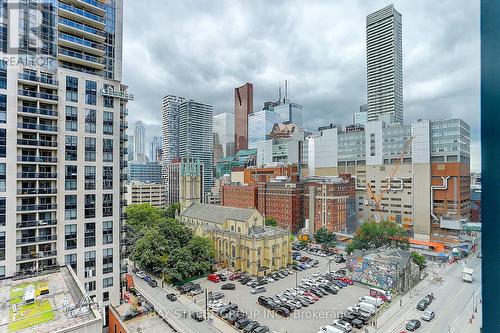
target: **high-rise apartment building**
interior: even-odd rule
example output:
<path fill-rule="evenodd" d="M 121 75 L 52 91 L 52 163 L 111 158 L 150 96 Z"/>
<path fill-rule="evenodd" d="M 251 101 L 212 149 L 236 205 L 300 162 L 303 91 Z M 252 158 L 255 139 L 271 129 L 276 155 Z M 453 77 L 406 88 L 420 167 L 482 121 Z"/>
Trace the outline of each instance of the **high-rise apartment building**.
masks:
<path fill-rule="evenodd" d="M 266 140 L 266 136 L 270 133 L 273 128 L 274 124 L 279 123 L 283 123 L 283 119 L 281 118 L 279 114 L 270 110 L 264 109 L 253 113 L 248 116 L 248 144 L 249 148 L 257 148 L 257 143 Z"/>
<path fill-rule="evenodd" d="M 89 295 L 106 306 L 111 302 L 118 305 L 120 298 L 120 240 L 124 201 L 122 184 L 126 178 L 127 112 L 126 103 L 133 98 L 122 83 L 122 1 L 67 0 L 63 1 L 30 1 L 12 2 L 2 1 L 2 31 L 16 31 L 18 27 L 26 27 L 17 34 L 2 33 L 1 59 L 19 58 L 15 63 L 2 61 L 0 87 L 0 172 L 4 175 L 0 179 L 0 236 L 4 241 L 0 242 L 0 275 L 7 277 L 32 275 L 65 264 L 70 264 L 86 287 Z M 41 28 L 35 18 L 43 18 Z"/>
<path fill-rule="evenodd" d="M 135 160 L 135 153 L 134 155 L 135 148 L 134 150 L 135 143 L 134 136 L 132 135 L 128 135 L 127 147 L 127 151 L 128 161 L 132 161 Z"/>
<path fill-rule="evenodd" d="M 368 121 L 379 120 L 380 115 L 389 115 L 392 122 L 403 122 L 403 77 L 402 54 L 402 24 L 401 15 L 392 4 L 367 16 L 366 21 L 367 89 Z"/>
<path fill-rule="evenodd" d="M 221 145 L 222 145 L 224 157 L 231 156 L 235 154 L 235 118 L 235 114 L 226 112 L 213 116 L 213 131 L 218 134 L 219 140 Z"/>
<path fill-rule="evenodd" d="M 248 149 L 248 131 L 249 133 L 248 119 L 249 115 L 253 113 L 253 86 L 251 83 L 247 83 L 240 87 L 235 88 L 234 100 L 235 110 L 235 126 L 234 124 L 235 138 L 234 140 L 235 144 L 235 152 L 242 150 Z"/>
<path fill-rule="evenodd" d="M 162 100 L 162 140 L 163 138 L 162 147 L 162 161 L 164 165 L 168 164 L 175 159 L 179 158 L 179 104 L 185 101 L 185 98 L 172 95 L 167 95 Z"/>
<path fill-rule="evenodd" d="M 135 150 L 136 160 L 139 161 L 144 161 L 146 160 L 145 149 L 145 127 L 143 122 L 141 121 L 137 121 L 135 125 L 135 137 L 134 135 L 135 141 Z"/>
<path fill-rule="evenodd" d="M 153 136 L 152 140 L 150 144 L 150 161 L 154 162 L 162 160 L 161 159 L 161 138 L 157 136 Z"/>

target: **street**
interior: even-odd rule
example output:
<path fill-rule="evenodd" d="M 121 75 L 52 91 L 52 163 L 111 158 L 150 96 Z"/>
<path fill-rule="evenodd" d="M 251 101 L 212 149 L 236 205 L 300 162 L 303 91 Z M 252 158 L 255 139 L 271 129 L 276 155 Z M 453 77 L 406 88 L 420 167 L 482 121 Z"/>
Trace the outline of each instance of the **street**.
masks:
<path fill-rule="evenodd" d="M 481 317 L 481 262 L 476 253 L 463 260 L 452 264 L 445 264 L 440 270 L 438 266 L 430 267 L 429 275 L 412 290 L 411 297 L 409 292 L 401 297 L 394 300 L 391 305 L 379 318 L 377 332 L 397 332 L 404 331 L 406 323 L 411 319 L 420 319 L 423 324 L 417 331 L 424 332 L 472 333 L 479 332 Z M 421 319 L 422 311 L 416 310 L 416 305 L 423 297 L 432 292 L 436 298 L 428 308 L 436 313 L 436 317 L 430 322 L 426 322 Z M 462 271 L 464 267 L 474 268 L 474 279 L 472 283 L 462 282 Z M 474 304 L 478 308 L 471 325 L 470 320 L 473 314 L 473 292 L 474 294 Z M 401 298 L 403 306 L 399 307 Z"/>

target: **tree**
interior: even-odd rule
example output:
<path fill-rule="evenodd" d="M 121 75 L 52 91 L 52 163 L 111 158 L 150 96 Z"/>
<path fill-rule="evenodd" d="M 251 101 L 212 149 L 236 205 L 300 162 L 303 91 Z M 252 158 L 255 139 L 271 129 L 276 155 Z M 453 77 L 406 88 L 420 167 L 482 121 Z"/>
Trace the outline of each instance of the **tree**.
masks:
<path fill-rule="evenodd" d="M 418 265 L 421 271 L 426 265 L 426 260 L 425 256 L 415 251 L 413 251 L 412 250 L 411 255 L 412 262 Z"/>
<path fill-rule="evenodd" d="M 318 229 L 314 236 L 314 238 L 316 242 L 328 247 L 334 247 L 336 244 L 336 236 L 333 232 L 327 231 L 329 230 L 324 227 L 320 227 L 322 228 Z"/>
<path fill-rule="evenodd" d="M 174 249 L 186 246 L 191 239 L 193 235 L 192 230 L 183 223 L 178 220 L 167 218 L 168 219 L 163 219 L 159 222 L 158 227 L 160 231 L 168 241 L 169 249 L 170 251 Z"/>
<path fill-rule="evenodd" d="M 175 217 L 176 211 L 180 211 L 180 204 L 178 203 L 171 203 L 164 212 L 164 216 L 167 218 L 171 218 L 174 219 Z"/>
<path fill-rule="evenodd" d="M 158 229 L 154 228 L 153 229 L 147 230 L 141 238 L 139 238 L 135 244 L 131 257 L 134 262 L 138 264 L 141 268 L 152 271 L 157 267 L 165 267 L 168 259 L 168 242 Z"/>
<path fill-rule="evenodd" d="M 163 214 L 161 209 L 150 205 L 149 203 L 145 203 L 141 204 L 136 204 L 130 205 L 126 207 L 127 220 L 126 223 L 129 228 L 134 232 L 138 232 L 143 233 L 145 229 L 149 229 L 155 227 L 162 219 Z"/>
<path fill-rule="evenodd" d="M 268 226 L 273 227 L 277 227 L 278 224 L 275 218 L 271 217 L 267 217 L 265 220 L 265 225 Z"/>
<path fill-rule="evenodd" d="M 185 247 L 181 248 L 177 248 L 173 250 L 169 258 L 166 271 L 173 281 L 180 281 L 192 276 L 195 271 L 195 267 L 193 266 L 193 262 L 191 253 L 188 248 Z"/>
<path fill-rule="evenodd" d="M 215 256 L 215 249 L 212 242 L 209 238 L 198 236 L 194 236 L 189 242 L 186 247 L 191 253 L 192 263 L 194 267 L 194 274 L 202 274 L 207 272 L 211 269 L 212 265 L 212 260 Z"/>
<path fill-rule="evenodd" d="M 373 221 L 362 224 L 351 241 L 346 248 L 347 253 L 351 254 L 354 249 L 374 249 L 388 244 L 399 247 L 406 250 L 410 247 L 406 230 L 396 224 L 396 223 L 388 221 L 382 221 L 379 223 Z"/>

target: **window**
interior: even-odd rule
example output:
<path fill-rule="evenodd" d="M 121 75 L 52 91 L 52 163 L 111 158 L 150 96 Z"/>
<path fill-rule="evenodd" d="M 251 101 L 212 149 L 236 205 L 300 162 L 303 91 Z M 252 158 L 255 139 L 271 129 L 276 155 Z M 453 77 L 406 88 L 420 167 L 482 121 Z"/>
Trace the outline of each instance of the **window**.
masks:
<path fill-rule="evenodd" d="M 77 218 L 77 196 L 75 195 L 66 195 L 65 198 L 65 216 L 66 220 L 73 220 Z"/>
<path fill-rule="evenodd" d="M 96 133 L 96 110 L 92 109 L 85 109 L 85 132 L 88 133 Z"/>
<path fill-rule="evenodd" d="M 113 221 L 104 221 L 103 224 L 102 228 L 103 238 L 103 244 L 109 244 L 113 243 Z"/>
<path fill-rule="evenodd" d="M 7 63 L 5 60 L 1 60 L 3 61 L 0 61 L 0 89 L 7 89 Z"/>
<path fill-rule="evenodd" d="M 113 162 L 113 139 L 103 139 L 103 162 Z"/>
<path fill-rule="evenodd" d="M 113 112 L 109 112 L 105 111 L 103 113 L 103 134 L 107 134 L 112 135 L 113 133 Z"/>
<path fill-rule="evenodd" d="M 5 276 L 5 266 L 0 266 L 0 278 L 4 278 Z"/>
<path fill-rule="evenodd" d="M 6 129 L 0 129 L 0 157 L 6 157 Z"/>
<path fill-rule="evenodd" d="M 3 260 L 5 260 L 5 250 L 6 244 L 5 239 L 6 233 L 5 231 L 1 231 L 0 234 L 0 261 Z"/>
<path fill-rule="evenodd" d="M 0 192 L 6 192 L 6 164 L 4 163 L 0 163 Z"/>
<path fill-rule="evenodd" d="M 75 161 L 77 160 L 77 137 L 75 136 L 71 136 L 67 135 L 65 138 L 65 158 L 66 160 Z"/>
<path fill-rule="evenodd" d="M 77 166 L 75 165 L 68 165 L 66 166 L 65 167 L 65 190 L 76 190 L 77 188 Z"/>
<path fill-rule="evenodd" d="M 103 169 L 103 189 L 112 189 L 113 187 L 113 167 L 111 166 L 104 166 Z"/>
<path fill-rule="evenodd" d="M 90 281 L 85 283 L 85 289 L 87 292 L 91 292 L 96 290 L 96 281 Z"/>
<path fill-rule="evenodd" d="M 95 198 L 95 194 L 86 194 L 85 197 L 85 218 L 95 218 L 95 204 L 96 206 Z"/>
<path fill-rule="evenodd" d="M 108 301 L 109 299 L 109 292 L 107 291 L 105 292 L 103 292 L 103 301 Z M 116 333 L 116 330 L 115 331 Z"/>
<path fill-rule="evenodd" d="M 78 78 L 74 77 L 67 76 L 66 79 L 66 100 L 70 102 L 78 102 Z"/>
<path fill-rule="evenodd" d="M 69 255 L 65 255 L 65 265 L 70 265 L 75 271 L 77 268 L 77 254 L 67 254 Z"/>
<path fill-rule="evenodd" d="M 7 25 L 5 24 L 0 24 L 0 51 L 6 53 L 7 51 L 7 43 L 8 39 L 7 30 Z M 7 16 L 7 1 L 2 1 L 1 6 L 2 4 L 2 15 L 6 20 Z"/>
<path fill-rule="evenodd" d="M 85 166 L 85 190 L 95 190 L 96 186 L 95 180 L 96 176 L 96 167 L 94 166 Z"/>
<path fill-rule="evenodd" d="M 113 214 L 113 194 L 103 194 L 103 203 L 102 201 L 103 209 L 103 214 L 101 214 L 105 217 L 114 215 Z"/>
<path fill-rule="evenodd" d="M 108 249 L 103 249 L 103 274 L 105 274 L 113 272 L 113 249 L 111 248 L 106 248 Z"/>
<path fill-rule="evenodd" d="M 89 105 L 96 105 L 96 97 L 97 85 L 95 81 L 91 81 L 87 80 L 86 82 L 85 99 L 85 103 Z"/>
<path fill-rule="evenodd" d="M 76 224 L 72 224 L 70 225 L 66 225 L 65 228 L 65 249 L 68 250 L 72 249 L 76 249 L 77 245 L 77 226 Z"/>
<path fill-rule="evenodd" d="M 6 198 L 4 197 L 0 197 L 0 226 L 5 226 L 6 224 Z"/>
<path fill-rule="evenodd" d="M 66 106 L 65 112 L 66 116 L 66 125 L 65 127 L 67 131 L 77 131 L 78 126 L 78 111 L 76 107 L 72 106 Z"/>
<path fill-rule="evenodd" d="M 104 278 L 103 281 L 103 288 L 107 288 L 113 286 L 113 278 L 111 277 L 107 277 L 109 278 Z"/>
<path fill-rule="evenodd" d="M 87 251 L 86 253 L 85 251 L 84 271 L 84 277 L 86 278 L 90 278 L 96 276 L 96 252 L 94 251 Z"/>
<path fill-rule="evenodd" d="M 85 223 L 85 247 L 90 247 L 95 246 L 96 242 L 95 237 L 96 233 L 95 232 L 95 223 Z"/>
<path fill-rule="evenodd" d="M 86 137 L 85 140 L 85 161 L 94 162 L 96 159 L 96 139 L 94 138 Z"/>
<path fill-rule="evenodd" d="M 0 123 L 6 123 L 7 119 L 7 100 L 6 95 L 2 94 L 0 94 Z"/>

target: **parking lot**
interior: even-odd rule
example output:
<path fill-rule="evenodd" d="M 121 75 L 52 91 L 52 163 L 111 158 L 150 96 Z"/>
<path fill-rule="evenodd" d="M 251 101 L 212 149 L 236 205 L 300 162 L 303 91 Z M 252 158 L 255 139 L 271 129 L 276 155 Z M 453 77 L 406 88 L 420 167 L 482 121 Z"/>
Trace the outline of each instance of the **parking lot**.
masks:
<path fill-rule="evenodd" d="M 357 304 L 360 297 L 368 295 L 369 291 L 366 286 L 355 283 L 339 290 L 337 295 L 328 295 L 311 305 L 293 311 L 289 318 L 284 318 L 258 304 L 257 300 L 259 296 L 270 296 L 277 293 L 283 293 L 286 289 L 296 287 L 296 280 L 299 285 L 302 279 L 317 272 L 326 273 L 328 269 L 328 258 L 314 256 L 302 251 L 303 255 L 319 260 L 319 266 L 301 271 L 297 271 L 290 275 L 275 282 L 266 284 L 266 292 L 254 295 L 250 293 L 251 288 L 236 281 L 230 281 L 215 283 L 203 278 L 195 281 L 209 291 L 220 291 L 223 284 L 231 282 L 236 286 L 236 290 L 221 290 L 225 294 L 224 303 L 236 303 L 240 309 L 248 315 L 249 319 L 256 320 L 262 325 L 268 326 L 271 331 L 292 333 L 293 332 L 307 332 L 316 333 L 321 326 L 332 324 L 333 320 L 338 319 L 338 314 L 346 311 L 347 307 Z M 330 266 L 331 270 L 345 269 L 345 264 L 337 264 L 331 261 Z M 204 295 L 200 294 L 194 298 L 199 305 L 205 306 Z"/>

